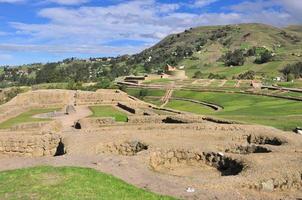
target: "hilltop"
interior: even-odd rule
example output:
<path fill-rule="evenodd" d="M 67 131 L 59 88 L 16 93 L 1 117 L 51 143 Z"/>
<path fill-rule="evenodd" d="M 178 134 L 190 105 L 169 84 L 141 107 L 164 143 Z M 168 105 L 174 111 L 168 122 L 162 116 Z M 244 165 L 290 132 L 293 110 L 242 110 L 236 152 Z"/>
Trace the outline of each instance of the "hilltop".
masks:
<path fill-rule="evenodd" d="M 279 70 L 283 68 L 286 64 L 301 61 L 302 47 L 302 26 L 290 26 L 286 28 L 279 28 L 263 24 L 238 24 L 240 25 L 210 26 L 192 28 L 181 33 L 169 35 L 153 47 L 149 48 L 138 54 L 133 56 L 132 64 L 142 65 L 146 69 L 150 71 L 160 69 L 166 62 L 175 65 L 184 65 L 189 75 L 192 76 L 196 71 L 200 71 L 206 75 L 210 73 L 217 73 L 225 76 L 229 78 L 233 76 L 249 70 L 253 70 L 259 74 L 263 74 L 269 76 L 275 76 L 279 74 Z M 262 64 L 255 64 L 253 56 L 247 56 L 243 66 L 237 67 L 226 67 L 222 59 L 225 54 L 229 51 L 233 51 L 238 50 L 247 51 L 253 48 L 264 48 L 271 52 L 274 56 L 270 61 Z"/>

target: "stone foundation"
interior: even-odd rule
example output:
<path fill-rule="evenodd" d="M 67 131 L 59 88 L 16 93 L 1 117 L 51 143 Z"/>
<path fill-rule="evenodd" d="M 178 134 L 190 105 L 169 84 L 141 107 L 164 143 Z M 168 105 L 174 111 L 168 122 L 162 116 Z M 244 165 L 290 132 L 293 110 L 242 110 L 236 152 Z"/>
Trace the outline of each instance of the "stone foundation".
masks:
<path fill-rule="evenodd" d="M 43 134 L 36 134 L 28 135 L 31 133 L 27 133 L 15 134 L 11 133 L 10 135 L 0 135 L 0 156 L 5 156 L 12 157 L 16 156 L 23 157 L 32 157 L 53 156 L 56 154 L 58 146 L 61 141 L 60 135 L 51 133 Z"/>

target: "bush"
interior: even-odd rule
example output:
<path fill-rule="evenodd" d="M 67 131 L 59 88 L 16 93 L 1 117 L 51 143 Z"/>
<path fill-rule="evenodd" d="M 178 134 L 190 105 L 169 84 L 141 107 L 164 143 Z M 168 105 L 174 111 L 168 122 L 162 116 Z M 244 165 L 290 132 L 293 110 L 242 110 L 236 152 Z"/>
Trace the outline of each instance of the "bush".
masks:
<path fill-rule="evenodd" d="M 266 63 L 270 61 L 271 61 L 272 57 L 273 57 L 271 52 L 268 50 L 264 50 L 266 51 L 261 52 L 257 58 L 256 57 L 255 63 L 260 64 Z"/>
<path fill-rule="evenodd" d="M 106 78 L 102 78 L 96 85 L 96 87 L 102 89 L 106 89 L 110 88 L 112 84 L 111 83 L 110 79 Z"/>
<path fill-rule="evenodd" d="M 232 52 L 230 51 L 224 56 L 224 60 L 225 66 L 242 66 L 244 64 L 245 60 L 245 58 L 243 50 L 237 49 L 236 50 Z"/>
<path fill-rule="evenodd" d="M 198 72 L 195 72 L 193 78 L 197 79 L 201 79 L 203 76 L 203 75 L 200 71 L 196 71 Z"/>
<path fill-rule="evenodd" d="M 302 76 L 302 62 L 297 62 L 299 63 L 290 64 L 283 68 L 281 71 L 285 76 L 285 77 L 289 77 L 289 75 L 291 75 L 295 78 L 301 78 Z"/>
<path fill-rule="evenodd" d="M 240 74 L 237 78 L 237 79 L 250 80 L 256 79 L 255 78 L 256 73 L 254 71 L 250 70 L 242 74 Z"/>
<path fill-rule="evenodd" d="M 210 79 L 226 79 L 226 76 L 224 75 L 222 75 L 210 73 L 208 77 Z"/>

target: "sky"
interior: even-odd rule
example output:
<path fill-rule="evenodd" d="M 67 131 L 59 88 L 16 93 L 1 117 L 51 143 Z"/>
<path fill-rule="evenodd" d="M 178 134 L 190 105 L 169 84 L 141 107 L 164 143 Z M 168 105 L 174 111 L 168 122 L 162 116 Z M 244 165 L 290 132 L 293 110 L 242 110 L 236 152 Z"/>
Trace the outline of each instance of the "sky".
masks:
<path fill-rule="evenodd" d="M 41 62 L 45 63 L 72 57 L 85 58 L 93 57 L 114 56 L 137 53 L 153 45 L 171 33 L 181 32 L 189 28 L 199 26 L 232 24 L 256 22 L 282 27 L 292 24 L 302 24 L 302 0 L 181 0 L 64 0 L 0 0 L 0 65 L 16 65 Z"/>

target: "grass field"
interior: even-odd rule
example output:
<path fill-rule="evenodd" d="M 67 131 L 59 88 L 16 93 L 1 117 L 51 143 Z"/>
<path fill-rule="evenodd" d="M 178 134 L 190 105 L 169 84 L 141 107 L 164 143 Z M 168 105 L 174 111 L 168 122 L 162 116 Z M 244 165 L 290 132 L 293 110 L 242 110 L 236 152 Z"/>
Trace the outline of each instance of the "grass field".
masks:
<path fill-rule="evenodd" d="M 91 106 L 89 107 L 92 112 L 93 113 L 91 117 L 111 117 L 115 118 L 116 121 L 121 122 L 127 122 L 127 115 L 124 113 L 118 110 L 112 106 Z"/>
<path fill-rule="evenodd" d="M 213 114 L 215 112 L 212 108 L 199 104 L 185 101 L 179 100 L 172 100 L 165 106 L 173 109 L 180 110 L 188 112 L 190 112 L 198 114 Z"/>
<path fill-rule="evenodd" d="M 0 199 L 6 200 L 21 199 L 66 200 L 80 200 L 84 199 L 95 200 L 140 200 L 142 199 L 147 200 L 172 200 L 172 197 L 161 196 L 135 187 L 124 182 L 110 175 L 98 172 L 96 170 L 90 169 L 71 167 L 62 167 L 58 168 L 52 167 L 36 167 L 34 168 L 23 169 L 11 171 L 0 172 Z"/>
<path fill-rule="evenodd" d="M 33 118 L 33 116 L 39 114 L 52 112 L 60 109 L 58 108 L 50 108 L 46 109 L 33 109 L 29 111 L 23 113 L 13 118 L 9 119 L 8 120 L 1 123 L 0 125 L 0 129 L 6 129 L 18 124 L 31 122 L 35 122 L 48 121 L 51 119 L 47 119 Z"/>
<path fill-rule="evenodd" d="M 287 130 L 291 130 L 298 126 L 302 126 L 302 102 L 281 99 L 269 97 L 252 95 L 238 94 L 227 93 L 205 92 L 179 91 L 175 91 L 174 94 L 175 97 L 180 97 L 198 100 L 217 104 L 224 107 L 224 109 L 218 112 L 214 112 L 209 114 L 215 116 L 222 118 L 240 121 L 250 123 L 260 124 L 272 126 L 280 129 Z M 205 108 L 198 106 L 194 106 L 194 109 L 190 108 L 192 107 L 191 103 L 185 102 L 181 103 L 173 103 L 172 101 L 172 106 L 168 104 L 171 108 L 180 110 L 187 111 L 199 114 L 207 114 L 203 109 Z"/>
<path fill-rule="evenodd" d="M 295 88 L 302 88 L 302 80 L 296 80 L 293 82 L 278 82 L 277 85 L 282 87 Z"/>

